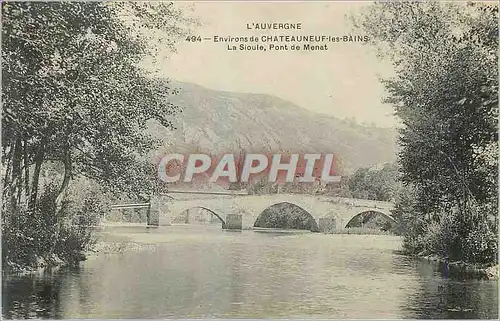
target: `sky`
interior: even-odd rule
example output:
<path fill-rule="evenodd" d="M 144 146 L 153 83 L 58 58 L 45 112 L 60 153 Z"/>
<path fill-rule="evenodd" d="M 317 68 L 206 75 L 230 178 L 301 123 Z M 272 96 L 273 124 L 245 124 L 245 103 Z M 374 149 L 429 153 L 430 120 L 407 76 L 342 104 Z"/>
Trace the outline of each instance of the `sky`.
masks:
<path fill-rule="evenodd" d="M 343 118 L 355 118 L 358 123 L 374 124 L 380 127 L 391 127 L 397 125 L 392 106 L 380 103 L 385 94 L 378 77 L 391 74 L 391 68 L 389 64 L 378 59 L 372 49 L 359 43 L 330 43 L 327 51 L 306 52 L 282 51 L 228 51 L 225 43 L 215 43 L 209 40 L 194 43 L 181 40 L 174 55 L 170 52 L 156 65 L 162 75 L 178 81 L 193 83 L 216 90 L 270 94 L 292 102 L 308 110 Z M 202 25 L 196 28 L 194 34 L 206 37 L 248 36 L 270 34 L 283 35 L 364 35 L 358 31 L 354 33 L 346 15 L 369 4 L 365 2 L 205 2 L 190 3 L 182 2 L 176 5 L 193 10 L 188 14 L 199 18 Z M 265 31 L 247 30 L 246 24 L 278 22 L 302 23 L 302 30 L 281 30 Z"/>

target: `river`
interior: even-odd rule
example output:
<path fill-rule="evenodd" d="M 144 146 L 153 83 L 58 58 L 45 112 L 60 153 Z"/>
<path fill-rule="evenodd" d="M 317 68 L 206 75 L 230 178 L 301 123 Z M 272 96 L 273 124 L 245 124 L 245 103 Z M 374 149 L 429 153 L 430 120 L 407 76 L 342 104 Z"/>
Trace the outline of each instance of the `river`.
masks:
<path fill-rule="evenodd" d="M 400 237 L 383 235 L 326 235 L 315 233 L 264 233 L 252 231 L 233 232 L 221 231 L 220 227 L 178 225 L 153 229 L 142 227 L 107 227 L 103 236 L 119 239 L 129 239 L 140 244 L 155 244 L 117 254 L 100 254 L 91 256 L 77 268 L 61 268 L 56 271 L 29 276 L 3 276 L 3 317 L 8 318 L 300 318 L 449 318 L 498 318 L 498 281 L 456 280 L 445 278 L 428 263 L 398 254 L 400 247 Z"/>

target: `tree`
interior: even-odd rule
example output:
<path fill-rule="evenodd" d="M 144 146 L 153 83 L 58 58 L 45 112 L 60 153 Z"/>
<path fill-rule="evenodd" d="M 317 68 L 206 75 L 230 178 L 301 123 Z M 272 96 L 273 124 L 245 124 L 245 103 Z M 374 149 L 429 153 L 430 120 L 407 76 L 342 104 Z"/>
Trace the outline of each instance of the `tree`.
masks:
<path fill-rule="evenodd" d="M 383 201 L 391 201 L 394 197 L 396 191 L 397 185 L 396 181 L 398 172 L 395 164 L 386 163 L 380 169 L 372 168 L 361 168 L 349 177 L 348 181 L 349 193 L 352 197 L 356 198 L 369 199 Z"/>
<path fill-rule="evenodd" d="M 441 222 L 441 216 L 456 211 L 456 224 L 460 226 L 453 242 L 461 242 L 469 237 L 489 215 L 497 216 L 497 166 L 498 68 L 498 4 L 461 4 L 430 2 L 378 2 L 361 14 L 354 17 L 355 25 L 368 34 L 381 56 L 389 58 L 395 70 L 395 77 L 383 80 L 389 95 L 386 101 L 394 105 L 396 114 L 401 118 L 404 125 L 400 132 L 401 151 L 399 155 L 399 162 L 402 182 L 415 188 L 417 221 Z M 460 250 L 468 245 L 461 244 Z M 497 229 L 491 223 L 491 229 Z"/>
<path fill-rule="evenodd" d="M 71 179 L 80 175 L 93 179 L 109 188 L 134 193 L 149 193 L 153 190 L 151 165 L 145 154 L 160 143 L 145 133 L 146 123 L 152 117 L 168 128 L 173 128 L 169 118 L 180 110 L 168 100 L 173 91 L 166 80 L 153 78 L 138 65 L 143 59 L 156 54 L 150 46 L 151 37 L 145 36 L 145 30 L 159 30 L 164 34 L 163 43 L 170 48 L 179 37 L 187 34 L 188 30 L 181 27 L 190 23 L 171 4 L 95 2 L 43 3 L 16 2 L 2 4 L 3 115 L 2 122 L 2 164 L 5 169 L 3 184 L 4 210 L 15 213 L 26 207 L 28 213 L 36 210 L 39 196 L 39 184 L 42 167 L 50 163 L 62 164 L 62 180 L 59 184 L 55 199 L 55 240 L 62 224 L 59 218 Z"/>

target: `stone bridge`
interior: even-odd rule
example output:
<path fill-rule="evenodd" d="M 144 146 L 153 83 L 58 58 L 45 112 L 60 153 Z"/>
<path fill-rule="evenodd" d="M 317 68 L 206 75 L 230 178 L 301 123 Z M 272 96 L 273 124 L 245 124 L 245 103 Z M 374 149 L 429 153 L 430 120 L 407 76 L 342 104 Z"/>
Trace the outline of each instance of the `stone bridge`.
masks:
<path fill-rule="evenodd" d="M 320 230 L 345 228 L 353 218 L 368 212 L 376 212 L 393 221 L 391 214 L 393 203 L 358 199 L 299 194 L 248 195 L 244 194 L 212 193 L 195 193 L 183 194 L 183 192 L 169 192 L 167 196 L 156 197 L 151 200 L 148 225 L 170 225 L 176 217 L 187 210 L 201 208 L 206 210 L 217 216 L 222 223 L 223 228 L 234 229 L 245 229 L 252 228 L 259 215 L 266 209 L 274 205 L 282 203 L 289 203 L 297 206 L 308 212 L 315 220 Z"/>

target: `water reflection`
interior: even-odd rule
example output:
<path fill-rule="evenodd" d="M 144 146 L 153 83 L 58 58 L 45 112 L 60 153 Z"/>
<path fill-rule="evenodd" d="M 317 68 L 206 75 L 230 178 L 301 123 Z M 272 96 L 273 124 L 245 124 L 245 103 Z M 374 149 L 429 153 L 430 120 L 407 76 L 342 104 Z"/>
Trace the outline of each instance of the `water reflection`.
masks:
<path fill-rule="evenodd" d="M 3 276 L 2 301 L 3 316 L 6 318 L 24 319 L 31 318 L 54 318 L 58 317 L 57 313 L 60 309 L 61 300 L 60 295 L 61 278 L 57 277 L 51 272 L 46 272 L 41 275 L 34 276 L 14 277 Z"/>
<path fill-rule="evenodd" d="M 147 230 L 142 228 L 114 229 L 111 233 L 121 239 L 126 235 L 138 241 L 150 241 L 159 245 L 146 250 L 130 251 L 117 255 L 101 255 L 91 258 L 78 269 L 65 269 L 36 276 L 3 277 L 3 317 L 10 318 L 267 318 L 498 318 L 498 286 L 496 282 L 446 280 L 431 265 L 394 253 L 400 243 L 398 238 L 386 236 L 299 234 L 295 235 L 245 232 L 239 233 L 225 233 L 217 229 L 195 229 L 183 226 Z"/>
<path fill-rule="evenodd" d="M 459 280 L 452 278 L 447 278 L 443 277 L 442 272 L 437 266 L 424 261 L 416 261 L 414 263 L 419 274 L 419 291 L 409 297 L 408 303 L 401 309 L 407 309 L 411 318 L 444 319 L 455 319 L 459 318 L 476 319 L 481 319 L 498 318 L 498 287 L 497 283 L 493 281 L 475 280 Z"/>

